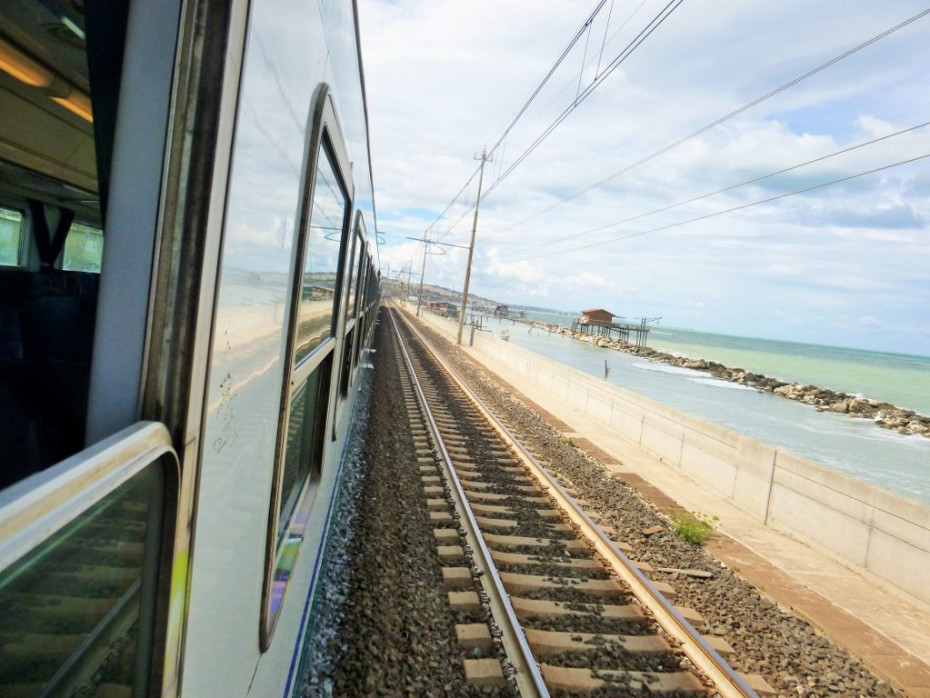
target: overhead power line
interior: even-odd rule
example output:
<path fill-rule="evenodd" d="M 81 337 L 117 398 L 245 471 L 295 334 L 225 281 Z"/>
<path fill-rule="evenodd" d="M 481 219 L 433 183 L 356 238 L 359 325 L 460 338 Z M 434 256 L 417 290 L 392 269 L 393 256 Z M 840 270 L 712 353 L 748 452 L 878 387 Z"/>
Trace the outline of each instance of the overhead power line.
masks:
<path fill-rule="evenodd" d="M 488 152 L 489 156 L 493 156 L 495 152 L 502 144 L 516 123 L 520 120 L 555 72 L 590 26 L 605 4 L 607 0 L 600 0 L 581 26 L 575 33 L 567 45 L 507 126 L 500 137 Z M 460 190 L 439 215 L 426 229 L 424 234 L 428 233 L 443 217 L 454 204 L 479 173 L 480 165 L 475 170 Z M 459 220 L 469 213 L 468 209 Z"/>
<path fill-rule="evenodd" d="M 510 254 L 516 254 L 579 238 L 597 232 L 664 212 L 774 177 L 807 166 L 883 141 L 929 126 L 930 120 L 920 124 L 856 144 L 810 160 L 716 190 L 706 193 L 621 220 L 609 223 L 539 244 L 528 246 L 515 250 Z"/>
<path fill-rule="evenodd" d="M 580 39 L 590 28 L 596 17 L 606 3 L 606 0 L 600 0 L 597 5 L 574 35 L 545 75 L 540 81 L 505 129 L 495 144 L 489 149 L 488 154 L 492 156 L 505 139 L 515 125 L 523 116 L 527 110 Z"/>
<path fill-rule="evenodd" d="M 930 152 L 922 155 L 830 181 L 817 184 L 801 189 L 733 207 L 725 210 L 703 215 L 686 220 L 624 235 L 610 239 L 565 249 L 523 257 L 507 258 L 511 261 L 522 261 L 555 255 L 559 255 L 604 245 L 682 226 L 692 223 L 724 215 L 763 204 L 769 203 L 848 181 L 896 167 L 912 163 L 930 157 Z"/>
<path fill-rule="evenodd" d="M 583 67 L 579 75 L 579 89 L 571 103 L 518 157 L 505 171 L 497 176 L 485 194 L 486 197 L 527 158 L 588 96 L 621 64 L 682 4 L 685 0 L 670 0 L 666 6 L 620 51 L 602 71 L 597 73 L 591 83 L 581 89 L 581 80 L 587 60 L 587 55 L 583 60 Z M 565 48 L 508 125 L 488 153 L 492 156 L 502 145 L 513 128 L 525 114 L 528 109 L 555 72 L 578 42 L 582 36 L 589 37 L 591 27 L 597 15 L 604 7 L 606 0 L 601 0 L 576 32 Z M 466 184 L 427 229 L 427 232 L 439 222 L 465 190 L 478 173 L 477 169 Z M 467 209 L 452 227 L 454 228 L 472 209 Z"/>
<path fill-rule="evenodd" d="M 641 44 L 682 4 L 685 0 L 671 0 L 624 48 L 586 88 L 578 94 L 571 104 L 562 111 L 556 118 L 510 165 L 492 184 L 488 189 L 486 196 L 491 194 L 530 154 L 537 149 L 566 118 L 582 103 L 586 100 L 607 77 L 632 55 Z"/>
<path fill-rule="evenodd" d="M 478 175 L 480 167 L 476 169 L 458 192 L 433 222 L 428 226 L 424 232 L 424 236 L 438 223 L 459 198 L 463 194 L 474 179 Z"/>
<path fill-rule="evenodd" d="M 526 223 L 638 167 L 697 137 L 782 92 L 830 67 L 840 61 L 883 39 L 929 14 L 930 9 L 926 9 L 836 56 L 814 68 L 734 110 L 703 126 L 694 132 L 679 139 L 594 183 L 583 188 L 526 217 L 507 227 L 483 237 L 482 240 L 500 235 Z"/>

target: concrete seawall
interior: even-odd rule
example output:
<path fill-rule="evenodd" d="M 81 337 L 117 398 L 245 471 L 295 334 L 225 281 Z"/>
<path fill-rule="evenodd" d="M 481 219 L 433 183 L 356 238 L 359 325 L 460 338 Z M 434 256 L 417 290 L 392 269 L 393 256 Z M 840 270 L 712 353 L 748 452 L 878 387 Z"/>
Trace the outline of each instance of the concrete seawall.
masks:
<path fill-rule="evenodd" d="M 472 348 L 474 353 L 502 375 L 518 375 L 531 382 L 553 400 L 566 404 L 667 464 L 710 488 L 754 520 L 818 546 L 847 563 L 865 570 L 926 603 L 930 603 L 930 507 L 861 481 L 814 462 L 754 440 L 603 381 L 482 332 L 476 332 Z M 424 319 L 447 336 L 456 329 L 450 321 L 429 315 Z"/>

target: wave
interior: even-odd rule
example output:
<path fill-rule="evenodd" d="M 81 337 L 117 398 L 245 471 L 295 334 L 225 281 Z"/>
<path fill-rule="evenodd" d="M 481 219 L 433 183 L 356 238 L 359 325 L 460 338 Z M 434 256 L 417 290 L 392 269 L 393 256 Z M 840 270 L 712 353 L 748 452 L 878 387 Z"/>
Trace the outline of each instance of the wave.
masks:
<path fill-rule="evenodd" d="M 633 364 L 633 367 L 641 369 L 665 373 L 689 376 L 701 375 L 705 373 L 697 370 L 673 366 L 661 363 L 647 363 L 639 362 Z"/>
<path fill-rule="evenodd" d="M 692 378 L 692 382 L 721 388 L 741 390 L 747 390 L 755 392 L 759 392 L 756 388 L 746 385 L 714 378 Z M 684 369 L 692 373 L 696 372 L 689 369 Z"/>

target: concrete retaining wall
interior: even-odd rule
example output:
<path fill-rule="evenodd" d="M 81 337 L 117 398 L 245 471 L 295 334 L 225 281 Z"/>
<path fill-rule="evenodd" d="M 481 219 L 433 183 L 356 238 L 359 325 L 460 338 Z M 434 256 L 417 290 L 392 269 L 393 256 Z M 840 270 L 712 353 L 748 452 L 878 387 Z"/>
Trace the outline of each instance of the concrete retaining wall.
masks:
<path fill-rule="evenodd" d="M 519 373 L 556 400 L 568 404 L 669 465 L 687 473 L 757 520 L 819 546 L 849 563 L 863 568 L 927 603 L 930 597 L 930 507 L 694 417 L 598 379 L 482 332 L 477 332 L 472 349 L 492 368 L 505 376 Z M 446 335 L 456 327 L 453 322 L 429 316 L 425 319 Z"/>

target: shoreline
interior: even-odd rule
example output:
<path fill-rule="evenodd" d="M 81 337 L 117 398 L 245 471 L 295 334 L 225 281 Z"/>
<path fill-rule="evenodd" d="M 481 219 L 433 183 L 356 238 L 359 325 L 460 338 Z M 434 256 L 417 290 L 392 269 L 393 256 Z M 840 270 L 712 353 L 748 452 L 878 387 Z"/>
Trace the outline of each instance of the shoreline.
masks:
<path fill-rule="evenodd" d="M 545 331 L 552 332 L 597 346 L 681 368 L 705 372 L 716 378 L 770 393 L 811 406 L 822 412 L 826 411 L 861 419 L 868 419 L 878 426 L 905 435 L 916 435 L 930 438 L 930 417 L 886 402 L 816 386 L 781 380 L 737 368 L 728 367 L 718 362 L 698 358 L 682 357 L 648 347 L 642 347 L 626 342 L 597 335 L 574 333 L 568 328 L 535 321 L 523 321 L 523 323 Z"/>

